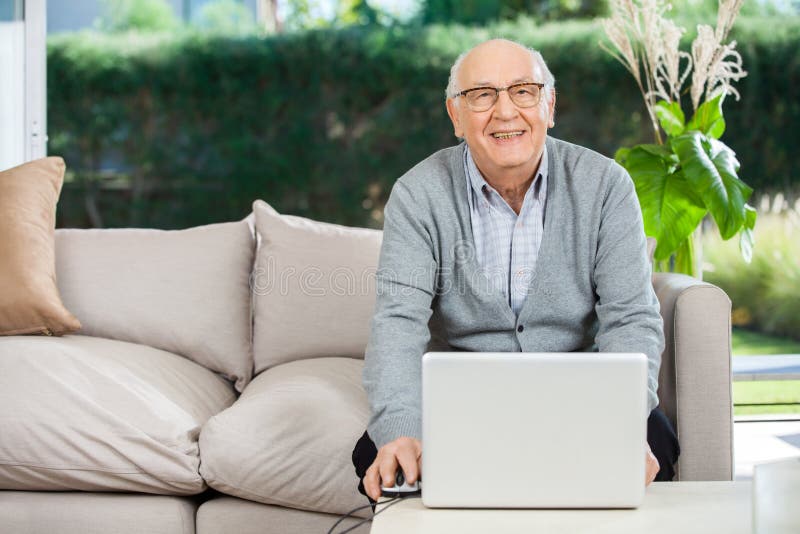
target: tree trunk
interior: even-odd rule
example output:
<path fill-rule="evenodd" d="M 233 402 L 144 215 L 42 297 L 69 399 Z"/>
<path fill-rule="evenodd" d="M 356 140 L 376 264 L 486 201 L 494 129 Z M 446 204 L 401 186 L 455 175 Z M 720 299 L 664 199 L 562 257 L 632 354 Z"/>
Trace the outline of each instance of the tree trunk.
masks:
<path fill-rule="evenodd" d="M 257 18 L 259 23 L 267 34 L 281 33 L 283 29 L 281 22 L 278 16 L 278 7 L 277 0 L 258 0 L 257 5 Z"/>

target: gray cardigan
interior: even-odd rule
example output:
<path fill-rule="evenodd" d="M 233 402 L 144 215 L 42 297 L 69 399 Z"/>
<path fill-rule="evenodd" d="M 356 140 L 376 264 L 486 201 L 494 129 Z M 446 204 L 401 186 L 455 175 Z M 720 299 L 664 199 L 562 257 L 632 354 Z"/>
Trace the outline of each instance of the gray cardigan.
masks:
<path fill-rule="evenodd" d="M 421 437 L 421 357 L 427 350 L 557 352 L 575 351 L 642 352 L 648 356 L 648 400 L 650 410 L 658 404 L 657 391 L 660 356 L 664 346 L 662 321 L 652 284 L 640 209 L 632 182 L 625 170 L 613 161 L 591 150 L 548 137 L 548 178 L 544 234 L 529 292 L 518 319 L 502 295 L 491 289 L 475 258 L 463 160 L 464 144 L 434 153 L 396 181 L 385 208 L 384 234 L 377 277 L 378 294 L 365 361 L 363 379 L 372 412 L 367 432 L 379 448 L 400 436 Z"/>

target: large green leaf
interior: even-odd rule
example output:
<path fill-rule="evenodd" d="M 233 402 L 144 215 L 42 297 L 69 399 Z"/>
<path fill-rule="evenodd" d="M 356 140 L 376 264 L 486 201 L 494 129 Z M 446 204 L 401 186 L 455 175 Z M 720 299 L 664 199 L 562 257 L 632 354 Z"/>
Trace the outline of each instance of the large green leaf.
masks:
<path fill-rule="evenodd" d="M 745 210 L 745 219 L 744 224 L 745 228 L 750 229 L 750 230 L 754 229 L 757 217 L 757 210 L 748 204 L 745 204 L 744 208 Z"/>
<path fill-rule="evenodd" d="M 755 243 L 754 232 L 748 228 L 743 228 L 740 233 L 740 237 L 739 246 L 742 257 L 747 264 L 751 263 L 753 250 Z"/>
<path fill-rule="evenodd" d="M 636 147 L 660 158 L 672 169 L 680 163 L 676 155 L 671 151 L 671 145 L 647 144 L 641 144 Z"/>
<path fill-rule="evenodd" d="M 630 152 L 630 149 L 625 147 L 620 147 L 615 153 L 614 157 L 615 161 L 624 167 L 626 166 L 625 162 Z"/>
<path fill-rule="evenodd" d="M 632 150 L 643 151 L 660 159 L 664 162 L 669 172 L 673 172 L 680 162 L 676 155 L 671 150 L 671 146 L 667 145 L 651 144 L 642 144 L 629 148 L 622 147 L 615 152 L 615 160 L 622 166 L 627 168 L 627 161 Z M 646 161 L 641 159 L 641 155 L 635 155 L 636 165 L 642 164 L 647 165 Z"/>
<path fill-rule="evenodd" d="M 722 112 L 722 101 L 723 95 L 721 94 L 713 99 L 702 104 L 696 111 L 694 115 L 685 128 L 686 131 L 697 130 L 710 137 L 718 140 L 724 132 L 726 124 Z"/>
<path fill-rule="evenodd" d="M 661 100 L 655 105 L 655 111 L 661 126 L 668 135 L 673 137 L 682 134 L 685 129 L 685 116 L 678 102 L 669 102 Z"/>
<path fill-rule="evenodd" d="M 743 227 L 740 232 L 740 238 L 739 245 L 742 256 L 746 263 L 750 263 L 752 260 L 752 253 L 755 242 L 753 230 L 755 225 L 757 214 L 756 210 L 745 203 L 745 219 Z"/>
<path fill-rule="evenodd" d="M 680 160 L 683 173 L 691 187 L 703 200 L 704 205 L 708 208 L 718 226 L 723 239 L 728 239 L 737 233 L 745 221 L 745 203 L 752 193 L 752 189 L 739 179 L 737 175 L 739 164 L 733 151 L 720 141 L 708 137 L 697 131 L 692 131 L 672 139 L 672 146 Z"/>
<path fill-rule="evenodd" d="M 680 171 L 671 173 L 670 163 L 638 145 L 629 151 L 625 160 L 625 166 L 633 178 L 643 215 L 645 233 L 657 239 L 655 254 L 655 260 L 666 260 L 694 230 L 700 222 L 707 211 L 700 197 L 696 195 Z"/>

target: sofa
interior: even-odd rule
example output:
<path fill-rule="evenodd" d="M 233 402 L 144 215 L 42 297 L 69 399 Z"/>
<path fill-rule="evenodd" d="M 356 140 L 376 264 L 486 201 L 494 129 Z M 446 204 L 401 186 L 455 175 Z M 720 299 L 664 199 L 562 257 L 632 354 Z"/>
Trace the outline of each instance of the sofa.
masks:
<path fill-rule="evenodd" d="M 54 236 L 55 281 L 63 307 L 80 323 L 80 330 L 64 335 L 0 335 L 0 534 L 51 533 L 186 534 L 327 532 L 340 515 L 364 504 L 350 458 L 353 446 L 366 427 L 369 411 L 361 380 L 362 362 L 375 295 L 375 275 L 381 240 L 380 231 L 329 224 L 279 213 L 260 200 L 244 220 L 171 231 L 147 229 L 57 230 Z M 733 475 L 730 333 L 730 301 L 718 287 L 680 274 L 654 273 L 653 282 L 664 320 L 666 341 L 660 376 L 660 405 L 677 430 L 682 449 L 676 480 L 731 480 Z M 345 528 L 368 516 L 364 510 L 339 526 Z M 369 532 L 368 523 L 353 532 Z"/>

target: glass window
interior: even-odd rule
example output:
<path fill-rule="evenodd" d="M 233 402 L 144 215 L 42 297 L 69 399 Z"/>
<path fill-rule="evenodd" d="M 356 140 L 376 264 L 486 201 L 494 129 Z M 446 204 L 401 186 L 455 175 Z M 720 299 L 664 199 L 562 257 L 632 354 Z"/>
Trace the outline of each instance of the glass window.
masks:
<path fill-rule="evenodd" d="M 17 21 L 23 20 L 23 0 L 0 0 L 0 22 Z"/>
<path fill-rule="evenodd" d="M 23 0 L 0 0 L 0 170 L 23 163 L 26 159 L 26 129 L 25 114 L 26 110 L 25 87 L 25 23 L 23 19 Z"/>

